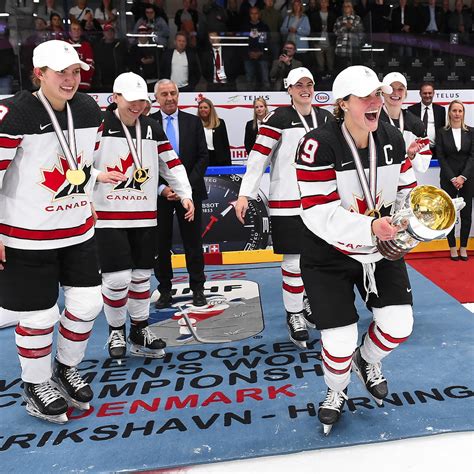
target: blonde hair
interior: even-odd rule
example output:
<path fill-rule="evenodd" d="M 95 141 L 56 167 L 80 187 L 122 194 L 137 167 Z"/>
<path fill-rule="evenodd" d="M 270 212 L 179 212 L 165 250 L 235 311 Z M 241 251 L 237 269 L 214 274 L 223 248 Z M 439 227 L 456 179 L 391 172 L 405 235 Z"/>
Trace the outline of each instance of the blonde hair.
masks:
<path fill-rule="evenodd" d="M 253 129 L 256 130 L 257 128 L 257 117 L 255 109 L 255 105 L 259 102 L 261 102 L 265 108 L 265 116 L 268 115 L 268 106 L 266 100 L 262 97 L 257 97 L 253 102 L 253 111 L 254 109 L 253 118 Z"/>
<path fill-rule="evenodd" d="M 209 118 L 207 122 L 201 119 L 205 128 L 215 129 L 216 128 L 220 125 L 220 120 L 218 116 L 214 106 L 211 100 L 204 98 L 198 102 L 198 108 L 202 103 L 206 103 L 210 108 L 210 113 Z M 199 113 L 199 108 L 198 110 L 198 115 Z"/>
<path fill-rule="evenodd" d="M 461 105 L 461 106 L 463 110 L 463 117 L 461 121 L 461 129 L 467 131 L 469 130 L 464 120 L 465 118 L 465 107 L 462 101 L 455 99 L 450 103 L 448 107 L 447 120 L 446 126 L 444 128 L 447 130 L 452 129 L 451 120 L 449 113 L 450 112 L 452 107 L 456 104 Z"/>

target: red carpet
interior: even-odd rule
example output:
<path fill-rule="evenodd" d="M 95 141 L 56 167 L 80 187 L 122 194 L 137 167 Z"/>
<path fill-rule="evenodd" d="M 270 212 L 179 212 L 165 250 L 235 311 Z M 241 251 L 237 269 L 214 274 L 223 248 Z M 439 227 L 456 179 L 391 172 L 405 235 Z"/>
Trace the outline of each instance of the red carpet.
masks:
<path fill-rule="evenodd" d="M 469 251 L 469 261 L 452 261 L 449 257 L 449 252 L 431 252 L 429 253 L 417 253 L 409 254 L 406 258 L 407 263 L 453 297 L 462 303 L 470 303 L 474 302 L 474 255 Z"/>

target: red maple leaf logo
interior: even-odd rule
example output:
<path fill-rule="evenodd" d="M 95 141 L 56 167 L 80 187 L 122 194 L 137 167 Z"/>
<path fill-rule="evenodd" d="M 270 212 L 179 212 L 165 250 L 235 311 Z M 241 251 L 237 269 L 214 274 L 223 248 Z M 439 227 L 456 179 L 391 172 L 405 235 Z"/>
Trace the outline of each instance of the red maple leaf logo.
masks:
<path fill-rule="evenodd" d="M 116 171 L 126 174 L 126 172 L 133 164 L 133 158 L 130 152 L 127 157 L 124 159 L 122 158 L 119 165 L 112 167 L 107 166 L 107 172 Z"/>
<path fill-rule="evenodd" d="M 41 170 L 43 176 L 43 180 L 40 184 L 44 186 L 55 193 L 59 190 L 66 180 L 66 173 L 69 169 L 69 164 L 64 156 L 59 155 L 59 168 L 56 164 L 52 170 Z"/>
<path fill-rule="evenodd" d="M 351 206 L 350 211 L 352 212 L 356 212 L 360 214 L 365 214 L 368 209 L 369 209 L 366 200 L 362 197 L 354 196 L 355 206 Z M 378 209 L 380 208 L 380 192 L 376 197 L 375 207 Z"/>

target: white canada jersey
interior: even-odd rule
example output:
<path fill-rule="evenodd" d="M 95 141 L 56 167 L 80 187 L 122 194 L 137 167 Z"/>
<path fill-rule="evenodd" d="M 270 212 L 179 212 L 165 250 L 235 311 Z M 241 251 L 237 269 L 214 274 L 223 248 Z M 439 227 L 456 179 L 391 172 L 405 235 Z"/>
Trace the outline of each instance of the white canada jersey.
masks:
<path fill-rule="evenodd" d="M 139 182 L 135 179 L 134 173 L 137 169 L 131 153 L 120 121 L 112 111 L 108 110 L 104 114 L 104 130 L 99 148 L 95 157 L 95 167 L 104 172 L 119 171 L 127 176 L 127 180 L 118 184 L 111 184 L 97 183 L 94 189 L 93 201 L 98 217 L 97 228 L 120 228 L 151 227 L 157 225 L 157 195 L 159 174 L 166 180 L 181 199 L 187 198 L 192 199 L 192 192 L 185 169 L 172 147 L 159 123 L 150 117 L 141 116 L 140 120 L 142 139 L 142 167 L 146 173 L 145 181 Z M 135 126 L 128 128 L 136 147 L 135 132 Z"/>
<path fill-rule="evenodd" d="M 294 163 L 296 150 L 299 142 L 306 132 L 303 124 L 296 110 L 290 106 L 285 106 L 276 109 L 266 116 L 259 129 L 256 141 L 248 157 L 246 172 L 242 180 L 239 195 L 256 199 L 262 177 L 268 165 L 271 164 L 270 175 L 269 206 L 271 216 L 292 216 L 301 214 L 301 202 L 297 185 Z M 314 107 L 318 127 L 330 120 L 335 120 L 331 114 L 323 108 Z M 305 117 L 311 127 L 311 118 Z"/>
<path fill-rule="evenodd" d="M 406 109 L 402 109 L 401 112 L 403 114 L 404 122 L 404 129 L 402 134 L 405 142 L 406 150 L 408 150 L 409 146 L 417 139 L 423 143 L 423 148 L 411 160 L 413 168 L 417 173 L 424 173 L 428 170 L 432 156 L 432 152 L 429 146 L 429 140 L 426 129 L 422 121 L 412 113 Z M 383 108 L 382 109 L 379 120 L 390 123 L 390 119 Z M 399 126 L 399 122 L 392 124 L 401 132 Z"/>
<path fill-rule="evenodd" d="M 301 142 L 297 154 L 297 176 L 302 202 L 302 219 L 307 228 L 340 251 L 363 263 L 376 262 L 382 258 L 374 243 L 371 231 L 373 217 L 363 214 L 369 209 L 359 179 L 351 151 L 342 133 L 338 123 L 332 122 L 308 133 Z M 378 129 L 373 133 L 376 146 L 377 166 L 376 207 L 383 216 L 391 215 L 401 204 L 411 189 L 416 186 L 416 180 L 410 160 L 406 158 L 404 142 L 400 133 L 396 128 L 385 122 L 379 122 Z M 358 151 L 367 177 L 369 165 L 367 149 Z"/>
<path fill-rule="evenodd" d="M 0 102 L 0 238 L 6 246 L 19 249 L 39 250 L 60 248 L 81 243 L 91 238 L 94 232 L 94 225 L 90 203 L 94 178 L 93 167 L 93 154 L 100 138 L 102 119 L 100 109 L 92 98 L 85 94 L 77 93 L 69 102 L 74 122 L 78 164 L 86 176 L 84 183 L 76 186 L 65 180 L 69 165 L 53 128 L 50 117 L 41 102 L 30 92 L 24 91 Z M 66 110 L 55 113 L 62 130 L 67 138 L 67 115 Z"/>

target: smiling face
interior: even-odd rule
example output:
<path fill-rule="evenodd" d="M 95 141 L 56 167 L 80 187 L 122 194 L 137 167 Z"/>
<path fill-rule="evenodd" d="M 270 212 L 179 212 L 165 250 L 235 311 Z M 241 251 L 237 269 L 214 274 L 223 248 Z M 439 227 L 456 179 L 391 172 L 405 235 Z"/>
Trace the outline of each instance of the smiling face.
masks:
<path fill-rule="evenodd" d="M 311 104 L 314 96 L 314 82 L 309 78 L 305 77 L 300 79 L 297 83 L 293 85 L 288 87 L 288 92 L 292 99 L 295 106 L 306 106 Z"/>
<path fill-rule="evenodd" d="M 423 85 L 420 90 L 420 94 L 422 101 L 423 105 L 428 106 L 433 102 L 434 94 L 434 88 L 430 85 Z"/>
<path fill-rule="evenodd" d="M 128 126 L 133 126 L 138 118 L 145 110 L 147 106 L 147 101 L 143 100 L 127 101 L 122 94 L 113 93 L 113 99 L 117 106 L 120 118 L 123 123 Z"/>
<path fill-rule="evenodd" d="M 391 94 L 383 93 L 384 100 L 389 106 L 396 107 L 401 107 L 403 102 L 407 95 L 407 91 L 404 85 L 400 82 L 397 81 L 390 84 L 393 90 Z"/>
<path fill-rule="evenodd" d="M 179 94 L 175 84 L 173 83 L 168 83 L 164 84 L 160 84 L 156 90 L 155 97 L 159 104 L 161 109 L 165 114 L 170 115 L 176 112 L 178 106 L 178 102 Z"/>
<path fill-rule="evenodd" d="M 55 110 L 63 110 L 66 102 L 71 99 L 77 91 L 81 80 L 81 69 L 79 64 L 74 64 L 61 71 L 55 71 L 47 67 L 43 72 L 40 68 L 34 68 L 34 72 L 41 82 L 41 89 L 48 100 Z"/>
<path fill-rule="evenodd" d="M 210 105 L 205 102 L 201 102 L 198 107 L 198 116 L 204 121 L 208 121 L 211 111 Z"/>
<path fill-rule="evenodd" d="M 378 121 L 382 104 L 382 93 L 380 89 L 378 89 L 365 97 L 359 97 L 351 95 L 348 100 L 342 102 L 342 108 L 347 110 L 344 115 L 348 128 L 351 127 L 351 135 L 354 130 L 359 134 L 367 134 L 376 130 L 378 126 Z"/>

